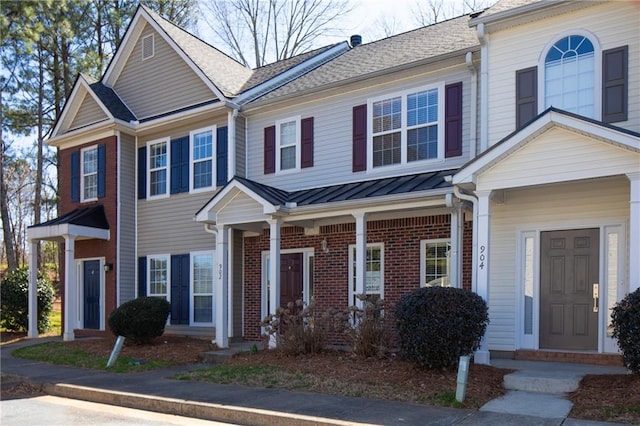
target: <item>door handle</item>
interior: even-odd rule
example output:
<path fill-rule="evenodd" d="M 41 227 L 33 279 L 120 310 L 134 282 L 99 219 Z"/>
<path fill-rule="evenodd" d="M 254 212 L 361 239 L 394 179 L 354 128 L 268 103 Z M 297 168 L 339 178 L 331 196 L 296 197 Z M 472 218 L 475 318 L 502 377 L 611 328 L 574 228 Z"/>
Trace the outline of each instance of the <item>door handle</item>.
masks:
<path fill-rule="evenodd" d="M 594 283 L 593 286 L 593 299 L 594 303 L 593 308 L 593 312 L 596 313 L 598 312 L 599 289 L 599 285 L 598 283 Z"/>

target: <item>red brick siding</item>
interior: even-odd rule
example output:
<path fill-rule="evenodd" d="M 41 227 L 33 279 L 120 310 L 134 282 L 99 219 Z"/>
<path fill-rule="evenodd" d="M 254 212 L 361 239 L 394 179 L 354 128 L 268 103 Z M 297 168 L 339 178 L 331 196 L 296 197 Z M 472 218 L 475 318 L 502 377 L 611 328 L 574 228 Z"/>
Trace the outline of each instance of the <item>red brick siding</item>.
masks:
<path fill-rule="evenodd" d="M 384 299 L 388 306 L 395 304 L 401 296 L 420 287 L 420 240 L 429 239 L 450 238 L 450 216 L 446 215 L 430 216 L 374 221 L 367 223 L 367 243 L 384 243 Z M 305 236 L 303 228 L 291 227 L 282 228 L 281 241 L 281 250 L 310 247 L 315 247 L 314 268 L 314 294 L 319 312 L 323 312 L 331 308 L 348 306 L 348 287 L 349 283 L 348 246 L 355 243 L 355 223 L 321 226 L 319 235 Z M 269 249 L 269 231 L 265 230 L 261 236 L 244 238 L 245 292 L 244 305 L 245 325 L 244 336 L 248 339 L 257 339 L 260 333 L 261 299 L 261 252 Z M 463 288 L 470 288 L 471 263 L 471 226 L 465 222 L 463 258 Z M 330 252 L 326 253 L 321 249 L 321 242 L 326 238 Z M 388 320 L 393 321 L 390 314 Z"/>
<path fill-rule="evenodd" d="M 114 270 L 105 274 L 105 313 L 107 317 L 116 306 L 116 299 L 117 295 L 115 266 L 117 245 L 117 136 L 112 136 L 79 146 L 60 151 L 60 159 L 59 190 L 61 202 L 61 208 L 60 215 L 67 213 L 77 208 L 102 204 L 104 208 L 106 217 L 110 228 L 110 241 L 96 240 L 83 240 L 75 242 L 75 259 L 98 257 L 104 257 L 106 263 L 114 264 Z M 75 203 L 71 201 L 70 186 L 71 173 L 70 166 L 71 153 L 97 144 L 105 144 L 106 148 L 105 169 L 105 196 L 93 202 L 81 203 Z M 64 280 L 64 256 L 61 256 L 60 274 Z M 63 304 L 65 303 L 64 294 L 64 285 L 61 285 L 61 289 Z M 105 326 L 109 328 L 105 317 Z"/>

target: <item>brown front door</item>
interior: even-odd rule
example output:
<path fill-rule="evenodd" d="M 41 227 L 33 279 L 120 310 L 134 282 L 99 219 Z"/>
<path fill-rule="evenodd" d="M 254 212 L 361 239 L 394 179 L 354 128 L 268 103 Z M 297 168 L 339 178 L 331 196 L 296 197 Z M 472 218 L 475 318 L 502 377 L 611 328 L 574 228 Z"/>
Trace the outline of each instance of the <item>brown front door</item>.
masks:
<path fill-rule="evenodd" d="M 576 230 L 541 232 L 540 311 L 540 349 L 588 350 L 597 350 L 598 326 L 598 312 L 594 308 L 594 284 L 599 282 L 599 229 Z"/>
<path fill-rule="evenodd" d="M 287 307 L 289 302 L 293 302 L 295 307 L 295 301 L 303 299 L 303 277 L 302 273 L 303 253 L 294 253 L 290 254 L 282 254 L 280 260 L 280 280 L 281 286 L 280 303 L 282 307 Z"/>

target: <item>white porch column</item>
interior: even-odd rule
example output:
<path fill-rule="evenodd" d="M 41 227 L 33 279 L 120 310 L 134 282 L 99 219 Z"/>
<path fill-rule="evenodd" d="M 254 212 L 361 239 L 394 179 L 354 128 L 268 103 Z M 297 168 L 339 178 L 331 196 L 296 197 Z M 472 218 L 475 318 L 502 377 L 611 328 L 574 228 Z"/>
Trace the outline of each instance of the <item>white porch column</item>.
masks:
<path fill-rule="evenodd" d="M 28 338 L 38 338 L 38 315 L 37 292 L 37 261 L 39 245 L 39 240 L 30 240 L 29 278 L 28 295 Z"/>
<path fill-rule="evenodd" d="M 478 237 L 477 250 L 477 281 L 476 292 L 489 304 L 489 267 L 490 225 L 490 197 L 491 191 L 477 191 L 478 201 L 478 216 L 476 222 L 478 228 L 477 239 Z M 476 352 L 474 356 L 474 362 L 477 364 L 490 364 L 490 356 L 485 334 L 481 342 L 481 347 Z"/>
<path fill-rule="evenodd" d="M 451 212 L 450 236 L 451 246 L 449 257 L 450 267 L 449 275 L 450 285 L 457 288 L 462 288 L 462 273 L 461 275 L 462 265 L 461 263 L 462 259 L 462 225 L 464 222 L 464 214 L 462 211 L 462 205 L 459 203 L 455 203 Z"/>
<path fill-rule="evenodd" d="M 228 244 L 227 269 L 228 291 L 228 337 L 234 337 L 233 327 L 234 295 L 233 282 L 234 284 L 233 267 L 233 257 L 234 247 L 233 230 L 230 226 L 227 231 L 228 235 Z"/>
<path fill-rule="evenodd" d="M 75 340 L 74 331 L 77 325 L 78 316 L 77 295 L 76 269 L 74 252 L 75 240 L 75 236 L 64 235 L 65 245 L 65 281 L 64 286 L 65 290 L 64 297 L 64 320 L 63 341 L 69 341 Z"/>
<path fill-rule="evenodd" d="M 224 348 L 228 347 L 228 328 L 227 324 L 228 318 L 228 265 L 227 261 L 228 255 L 228 227 L 224 225 L 217 225 L 216 244 L 217 271 L 215 295 L 216 302 L 215 344 L 220 348 Z"/>
<path fill-rule="evenodd" d="M 355 295 L 364 294 L 366 293 L 365 281 L 366 261 L 366 213 L 355 213 L 353 215 L 356 221 L 356 238 L 355 261 L 356 265 L 355 284 Z M 356 299 L 356 304 L 360 309 L 364 308 L 364 302 L 360 300 Z"/>
<path fill-rule="evenodd" d="M 626 175 L 630 181 L 630 199 L 629 222 L 629 232 L 630 236 L 629 249 L 629 281 L 629 291 L 632 292 L 640 287 L 640 173 L 634 173 Z"/>
<path fill-rule="evenodd" d="M 270 247 L 269 256 L 270 260 L 269 275 L 269 299 L 268 308 L 269 315 L 274 316 L 280 305 L 280 250 L 281 230 L 282 220 L 278 218 L 268 220 L 270 227 Z M 271 347 L 275 347 L 277 342 L 276 343 L 275 337 L 270 340 L 269 345 Z"/>

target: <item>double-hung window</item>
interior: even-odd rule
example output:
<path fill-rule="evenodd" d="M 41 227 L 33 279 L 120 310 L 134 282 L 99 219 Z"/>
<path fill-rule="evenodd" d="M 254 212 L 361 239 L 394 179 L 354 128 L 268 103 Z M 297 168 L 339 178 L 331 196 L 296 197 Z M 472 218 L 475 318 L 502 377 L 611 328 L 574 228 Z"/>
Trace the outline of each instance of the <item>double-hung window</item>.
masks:
<path fill-rule="evenodd" d="M 192 286 L 191 290 L 192 300 L 192 324 L 197 325 L 212 325 L 214 321 L 214 252 L 211 251 L 207 252 L 197 252 L 191 253 L 191 268 Z"/>
<path fill-rule="evenodd" d="M 155 197 L 168 196 L 168 175 L 169 139 L 165 139 L 148 142 L 147 146 L 148 156 L 148 193 L 150 198 Z"/>
<path fill-rule="evenodd" d="M 190 143 L 190 190 L 194 191 L 213 188 L 213 160 L 215 155 L 214 138 L 215 127 L 208 127 L 210 128 L 201 129 L 190 132 L 189 145 Z"/>
<path fill-rule="evenodd" d="M 82 202 L 96 200 L 98 197 L 98 147 L 96 146 L 85 148 L 81 150 L 81 166 L 82 167 L 81 174 L 81 183 L 82 187 L 81 191 L 82 197 Z"/>
<path fill-rule="evenodd" d="M 283 171 L 300 169 L 300 146 L 301 142 L 300 131 L 300 117 L 287 118 L 289 119 L 280 120 L 275 123 L 276 127 L 276 157 L 277 171 Z"/>
<path fill-rule="evenodd" d="M 384 247 L 383 243 L 377 243 L 373 244 L 367 244 L 366 250 L 365 273 L 365 293 L 369 299 L 382 299 L 384 296 Z M 351 305 L 356 305 L 357 300 L 356 279 L 356 245 L 349 245 L 349 265 L 351 265 L 349 270 L 350 280 L 350 296 L 349 300 Z"/>
<path fill-rule="evenodd" d="M 425 160 L 444 159 L 444 85 L 436 85 L 408 91 L 393 95 L 370 100 L 370 147 L 367 151 L 369 165 L 373 168 L 392 165 L 398 165 Z"/>
<path fill-rule="evenodd" d="M 147 294 L 150 297 L 156 297 L 169 300 L 169 286 L 170 268 L 169 255 L 155 255 L 153 256 L 148 256 L 148 272 L 147 281 L 148 285 Z"/>
<path fill-rule="evenodd" d="M 450 275 L 450 253 L 451 247 L 449 239 L 439 239 L 435 240 L 425 240 L 421 241 L 421 286 L 437 286 L 448 287 L 451 285 L 449 277 Z"/>

